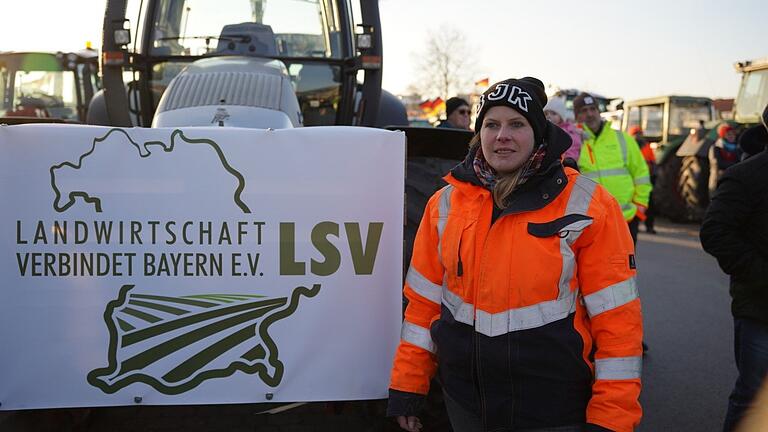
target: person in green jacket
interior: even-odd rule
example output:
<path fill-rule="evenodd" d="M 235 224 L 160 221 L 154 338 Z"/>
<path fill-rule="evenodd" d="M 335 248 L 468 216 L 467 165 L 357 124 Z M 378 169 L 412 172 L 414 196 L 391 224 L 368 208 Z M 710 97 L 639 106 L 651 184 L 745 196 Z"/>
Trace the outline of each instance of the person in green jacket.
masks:
<path fill-rule="evenodd" d="M 639 221 L 644 220 L 652 187 L 648 167 L 634 138 L 624 132 L 612 129 L 610 122 L 602 120 L 596 99 L 588 93 L 581 93 L 573 101 L 574 112 L 577 120 L 585 132 L 586 137 L 578 161 L 578 166 L 582 174 L 605 187 L 619 203 L 633 239 L 636 245 Z"/>

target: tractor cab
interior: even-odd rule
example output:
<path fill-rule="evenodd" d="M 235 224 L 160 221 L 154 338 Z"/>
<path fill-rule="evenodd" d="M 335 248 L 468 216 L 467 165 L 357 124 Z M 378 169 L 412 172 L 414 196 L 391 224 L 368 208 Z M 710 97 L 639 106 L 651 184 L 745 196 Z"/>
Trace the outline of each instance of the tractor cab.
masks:
<path fill-rule="evenodd" d="M 11 124 L 29 122 L 85 122 L 89 102 L 100 85 L 98 74 L 98 57 L 95 50 L 87 49 L 76 53 L 9 52 L 0 53 L 0 114 L 3 123 Z"/>
<path fill-rule="evenodd" d="M 624 112 L 622 129 L 627 131 L 634 126 L 639 126 L 645 139 L 653 144 L 658 160 L 663 159 L 668 151 L 674 152 L 690 133 L 690 131 L 700 129 L 704 124 L 714 120 L 715 114 L 712 100 L 705 97 L 681 96 L 664 96 L 632 101 L 624 103 Z"/>
<path fill-rule="evenodd" d="M 199 0 L 108 0 L 104 23 L 103 70 L 105 92 L 100 97 L 90 123 L 123 126 L 167 126 L 212 125 L 255 127 L 288 127 L 326 125 L 374 125 L 381 95 L 381 35 L 377 2 L 333 0 L 221 0 L 214 2 Z"/>
<path fill-rule="evenodd" d="M 622 130 L 626 131 L 635 126 L 639 126 L 645 139 L 654 151 L 656 158 L 655 181 L 653 198 L 653 204 L 659 213 L 677 221 L 700 220 L 708 202 L 707 189 L 707 161 L 706 148 L 702 152 L 698 150 L 700 146 L 696 146 L 696 150 L 690 151 L 692 143 L 703 141 L 706 134 L 706 128 L 711 126 L 716 117 L 713 101 L 707 97 L 679 96 L 672 95 L 625 102 Z"/>
<path fill-rule="evenodd" d="M 761 114 L 763 110 L 768 102 L 768 57 L 760 59 L 739 62 L 734 65 L 736 70 L 742 74 L 741 82 L 738 94 L 735 102 L 734 119 L 737 123 L 744 125 L 750 125 L 759 123 Z"/>

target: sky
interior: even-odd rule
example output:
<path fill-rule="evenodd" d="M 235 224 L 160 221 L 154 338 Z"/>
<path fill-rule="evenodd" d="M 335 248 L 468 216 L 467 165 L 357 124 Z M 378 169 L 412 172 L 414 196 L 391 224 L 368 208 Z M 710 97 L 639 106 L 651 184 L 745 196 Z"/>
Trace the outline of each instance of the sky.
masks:
<path fill-rule="evenodd" d="M 384 54 L 384 89 L 402 95 L 418 79 L 418 56 L 424 52 L 428 33 L 450 28 L 461 30 L 474 54 L 477 79 L 489 77 L 492 82 L 512 77 L 535 76 L 549 86 L 589 90 L 611 97 L 622 97 L 628 100 L 670 94 L 718 97 L 735 97 L 740 79 L 733 66 L 736 61 L 768 57 L 768 6 L 765 0 L 543 0 L 380 0 Z M 79 50 L 89 41 L 99 48 L 105 0 L 2 0 L 5 19 L 0 29 L 0 50 Z"/>

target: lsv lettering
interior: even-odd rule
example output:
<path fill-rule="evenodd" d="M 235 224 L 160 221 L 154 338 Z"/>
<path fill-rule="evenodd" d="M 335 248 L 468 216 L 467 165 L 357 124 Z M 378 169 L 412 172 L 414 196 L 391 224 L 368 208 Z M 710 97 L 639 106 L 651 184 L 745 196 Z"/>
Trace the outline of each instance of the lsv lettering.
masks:
<path fill-rule="evenodd" d="M 371 275 L 373 271 L 383 229 L 383 223 L 379 222 L 369 223 L 364 244 L 359 223 L 348 222 L 344 224 L 347 246 L 354 270 L 356 275 Z M 321 222 L 314 226 L 310 235 L 310 240 L 313 247 L 323 257 L 322 261 L 310 259 L 309 271 L 313 274 L 319 276 L 328 276 L 338 271 L 342 264 L 342 258 L 340 250 L 328 237 L 340 238 L 339 224 L 332 222 Z M 306 275 L 306 261 L 297 260 L 296 253 L 295 223 L 280 223 L 280 275 Z"/>

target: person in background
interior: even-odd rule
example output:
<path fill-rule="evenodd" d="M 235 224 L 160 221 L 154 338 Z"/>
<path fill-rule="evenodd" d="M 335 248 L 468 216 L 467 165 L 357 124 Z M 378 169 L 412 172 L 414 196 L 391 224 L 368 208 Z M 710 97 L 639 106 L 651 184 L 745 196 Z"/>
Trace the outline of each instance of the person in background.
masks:
<path fill-rule="evenodd" d="M 730 276 L 731 309 L 734 320 L 734 350 L 738 376 L 730 396 L 723 432 L 729 432 L 735 429 L 768 376 L 768 106 L 762 116 L 763 124 L 749 129 L 744 133 L 752 143 L 746 143 L 753 148 L 764 148 L 761 152 L 727 169 L 720 179 L 703 221 L 700 232 L 701 243 L 705 251 L 715 257 L 722 270 Z"/>
<path fill-rule="evenodd" d="M 561 97 L 554 97 L 548 101 L 544 108 L 544 112 L 548 120 L 563 129 L 571 138 L 572 142 L 571 146 L 567 149 L 563 155 L 564 160 L 570 159 L 574 162 L 567 162 L 575 165 L 578 161 L 583 139 L 583 131 L 574 123 L 569 120 L 567 116 L 567 111 L 564 99 Z"/>
<path fill-rule="evenodd" d="M 650 144 L 645 138 L 642 130 L 640 126 L 636 125 L 629 128 L 628 133 L 635 139 L 639 146 L 643 157 L 648 167 L 652 187 L 655 186 L 656 174 L 655 176 L 656 166 L 656 159 L 653 149 Z M 655 214 L 656 214 L 653 202 L 653 191 L 651 191 L 649 198 L 644 223 L 646 232 L 650 234 L 656 234 L 655 226 Z"/>
<path fill-rule="evenodd" d="M 414 251 L 404 288 L 408 303 L 391 374 L 388 416 L 396 417 L 401 428 L 413 432 L 423 427 L 417 417 L 433 376 L 438 373 L 450 421 L 456 432 L 504 431 L 559 432 L 632 431 L 640 420 L 642 313 L 635 280 L 634 250 L 624 217 L 615 199 L 599 184 L 562 165 L 561 154 L 572 145 L 569 135 L 545 119 L 543 108 L 548 100 L 541 80 L 528 77 L 495 83 L 481 95 L 469 155 L 444 178 L 449 183 L 430 198 L 414 243 Z"/>
<path fill-rule="evenodd" d="M 708 158 L 709 156 L 710 170 L 709 185 L 710 197 L 712 197 L 716 189 L 719 180 L 722 176 L 726 169 L 741 161 L 742 151 L 737 142 L 737 130 L 731 124 L 723 123 L 718 128 L 718 139 L 709 149 Z"/>
<path fill-rule="evenodd" d="M 583 144 L 578 163 L 580 171 L 606 188 L 616 199 L 620 205 L 634 242 L 636 245 L 639 221 L 645 219 L 652 187 L 649 171 L 638 146 L 634 139 L 624 132 L 612 129 L 609 121 L 603 121 L 596 99 L 588 93 L 581 93 L 573 100 L 574 112 L 587 137 Z"/>
<path fill-rule="evenodd" d="M 470 115 L 471 113 L 469 105 L 467 101 L 458 97 L 451 97 L 446 102 L 446 120 L 443 121 L 436 127 L 441 128 L 451 128 L 469 130 L 470 128 Z"/>

